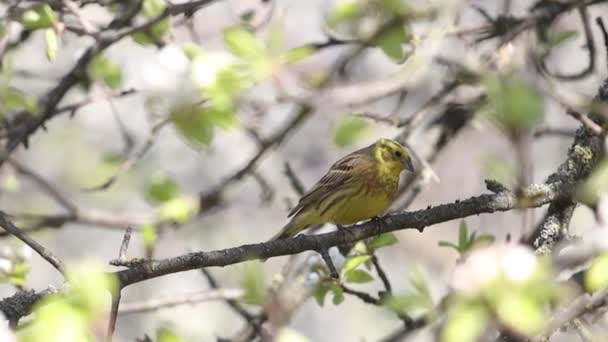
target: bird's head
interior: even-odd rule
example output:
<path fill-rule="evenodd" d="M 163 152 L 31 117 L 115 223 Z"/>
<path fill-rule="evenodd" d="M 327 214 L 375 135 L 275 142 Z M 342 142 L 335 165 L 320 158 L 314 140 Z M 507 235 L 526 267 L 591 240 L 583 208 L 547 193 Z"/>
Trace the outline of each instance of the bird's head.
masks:
<path fill-rule="evenodd" d="M 414 169 L 411 156 L 408 150 L 398 142 L 394 140 L 385 138 L 377 141 L 374 145 L 374 151 L 375 157 L 382 166 L 393 171 L 401 172 L 404 169 L 414 173 Z"/>

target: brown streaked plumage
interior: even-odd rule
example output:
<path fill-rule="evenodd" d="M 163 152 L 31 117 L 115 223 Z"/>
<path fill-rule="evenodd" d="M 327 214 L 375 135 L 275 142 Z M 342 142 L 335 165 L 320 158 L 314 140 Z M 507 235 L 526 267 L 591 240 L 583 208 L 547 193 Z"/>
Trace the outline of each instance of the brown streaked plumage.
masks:
<path fill-rule="evenodd" d="M 302 196 L 297 205 L 288 215 L 291 219 L 272 240 L 290 237 L 312 225 L 327 223 L 332 223 L 340 225 L 347 225 L 375 217 L 383 213 L 390 205 L 396 192 L 401 171 L 405 169 L 413 171 L 411 158 L 407 150 L 396 141 L 388 139 L 381 139 L 371 145 L 351 153 L 334 163 L 327 172 L 306 194 Z"/>

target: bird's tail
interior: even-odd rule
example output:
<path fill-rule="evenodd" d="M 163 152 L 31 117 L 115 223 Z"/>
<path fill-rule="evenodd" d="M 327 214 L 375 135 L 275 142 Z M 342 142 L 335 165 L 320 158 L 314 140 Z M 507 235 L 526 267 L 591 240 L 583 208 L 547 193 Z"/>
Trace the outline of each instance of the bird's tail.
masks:
<path fill-rule="evenodd" d="M 299 232 L 305 229 L 306 225 L 302 224 L 301 220 L 296 216 L 285 225 L 280 231 L 267 241 L 268 242 L 276 240 L 284 239 L 289 238 L 295 236 Z M 260 262 L 264 262 L 268 259 L 261 259 Z"/>

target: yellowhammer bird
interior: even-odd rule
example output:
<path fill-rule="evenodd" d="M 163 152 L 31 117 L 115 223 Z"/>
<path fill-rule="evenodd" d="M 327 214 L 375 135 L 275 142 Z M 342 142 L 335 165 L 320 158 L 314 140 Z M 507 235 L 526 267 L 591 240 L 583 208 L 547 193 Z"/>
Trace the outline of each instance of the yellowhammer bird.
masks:
<path fill-rule="evenodd" d="M 364 220 L 373 218 L 383 213 L 391 204 L 398 185 L 400 174 L 404 169 L 414 172 L 410 154 L 399 142 L 389 139 L 381 139 L 371 145 L 356 151 L 337 161 L 312 189 L 302 196 L 297 205 L 288 215 L 292 219 L 270 240 L 289 238 L 312 225 L 331 223 L 339 225 L 348 225 Z"/>

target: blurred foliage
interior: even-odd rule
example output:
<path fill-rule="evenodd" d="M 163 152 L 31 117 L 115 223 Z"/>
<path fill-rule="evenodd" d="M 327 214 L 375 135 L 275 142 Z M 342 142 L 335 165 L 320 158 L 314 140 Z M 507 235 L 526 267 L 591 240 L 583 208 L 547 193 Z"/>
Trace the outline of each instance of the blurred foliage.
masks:
<path fill-rule="evenodd" d="M 364 119 L 357 117 L 350 116 L 346 116 L 339 121 L 335 129 L 334 138 L 334 143 L 340 147 L 344 147 L 352 144 L 358 139 L 365 134 L 368 128 L 368 123 Z"/>
<path fill-rule="evenodd" d="M 7 282 L 17 287 L 22 287 L 26 284 L 27 275 L 29 274 L 30 268 L 29 264 L 31 259 L 32 251 L 30 247 L 19 242 L 19 246 L 13 246 L 5 245 L 0 251 L 0 283 L 4 283 Z"/>
<path fill-rule="evenodd" d="M 180 192 L 179 186 L 177 184 L 174 180 L 163 174 L 157 174 L 152 177 L 147 187 L 146 191 L 147 199 L 154 203 L 161 203 L 166 202 L 178 196 Z"/>
<path fill-rule="evenodd" d="M 134 32 L 131 36 L 133 41 L 141 45 L 154 45 L 161 42 L 163 37 L 169 34 L 171 30 L 171 17 L 169 16 L 164 18 L 157 23 L 144 30 Z M 166 3 L 162 0 L 143 0 L 141 13 L 143 17 L 149 20 L 152 20 L 160 16 L 166 10 Z"/>
<path fill-rule="evenodd" d="M 531 337 L 542 331 L 550 313 L 547 308 L 558 300 L 562 293 L 561 285 L 554 282 L 549 261 L 545 259 L 535 257 L 533 253 L 520 247 L 506 245 L 499 248 L 491 247 L 475 251 L 470 257 L 472 264 L 455 272 L 467 272 L 463 279 L 470 279 L 470 285 L 455 292 L 448 300 L 448 318 L 442 333 L 442 342 L 453 342 L 467 340 L 474 341 L 488 326 L 489 322 L 496 318 L 501 325 L 518 334 Z M 530 260 L 537 260 L 531 265 Z"/>
<path fill-rule="evenodd" d="M 368 248 L 369 248 L 373 251 L 380 248 L 390 246 L 394 244 L 398 243 L 399 240 L 397 238 L 393 233 L 389 232 L 374 237 L 369 240 L 371 241 L 367 244 Z"/>
<path fill-rule="evenodd" d="M 56 15 L 51 7 L 47 4 L 42 4 L 31 7 L 29 10 L 24 11 L 19 19 L 19 21 L 26 29 L 33 30 L 45 28 L 51 28 L 57 23 L 57 19 Z"/>
<path fill-rule="evenodd" d="M 543 119 L 544 112 L 542 100 L 536 90 L 514 76 L 508 77 L 498 77 L 493 74 L 487 74 L 484 81 L 488 97 L 488 102 L 483 111 L 484 115 L 500 127 L 508 132 L 512 132 L 517 129 L 530 128 L 540 123 Z"/>
<path fill-rule="evenodd" d="M 2 64 L 2 68 L 0 71 L 0 119 L 3 118 L 8 114 L 15 111 L 24 110 L 30 113 L 36 113 L 38 110 L 38 106 L 36 98 L 25 94 L 11 86 L 11 82 L 13 78 L 14 58 L 9 53 L 3 57 Z"/>
<path fill-rule="evenodd" d="M 31 324 L 18 332 L 20 342 L 32 342 L 43 341 L 56 342 L 79 341 L 96 341 L 95 335 L 96 325 L 105 320 L 106 310 L 109 294 L 118 292 L 118 281 L 103 271 L 103 265 L 88 262 L 68 268 L 67 279 L 70 285 L 64 295 L 49 295 L 34 307 L 35 318 Z"/>
<path fill-rule="evenodd" d="M 600 196 L 608 190 L 608 160 L 606 158 L 597 164 L 597 166 L 592 171 L 590 175 L 579 185 L 576 191 L 576 199 L 580 202 L 590 206 L 595 207 L 600 198 Z"/>
<path fill-rule="evenodd" d="M 587 290 L 591 292 L 596 292 L 604 289 L 608 287 L 608 253 L 604 253 L 593 260 L 590 266 L 585 273 L 584 278 L 584 283 Z"/>
<path fill-rule="evenodd" d="M 113 62 L 106 57 L 102 55 L 97 55 L 90 64 L 87 70 L 89 76 L 92 80 L 100 82 L 112 89 L 115 89 L 121 86 L 122 82 L 122 72 L 121 68 L 118 64 Z"/>
<path fill-rule="evenodd" d="M 446 241 L 439 241 L 438 244 L 439 246 L 452 248 L 460 254 L 466 253 L 474 247 L 480 245 L 484 245 L 494 243 L 495 237 L 491 235 L 487 234 L 483 234 L 477 235 L 477 231 L 474 231 L 469 234 L 468 227 L 465 221 L 462 220 L 459 226 L 458 244 Z"/>
<path fill-rule="evenodd" d="M 412 291 L 391 295 L 384 300 L 385 307 L 401 315 L 413 316 L 413 314 L 420 314 L 430 316 L 434 309 L 434 304 L 431 292 L 428 284 L 427 277 L 423 269 L 419 266 L 413 268 L 408 275 L 408 279 L 413 288 Z"/>
<path fill-rule="evenodd" d="M 156 342 L 185 342 L 187 341 L 183 338 L 177 335 L 176 333 L 169 329 L 165 328 L 162 328 L 157 330 L 156 337 Z"/>
<path fill-rule="evenodd" d="M 487 178 L 495 180 L 503 184 L 512 184 L 515 179 L 516 171 L 512 163 L 510 163 L 502 157 L 495 155 L 486 155 L 481 159 L 482 168 L 484 171 Z"/>
<path fill-rule="evenodd" d="M 245 303 L 249 304 L 260 305 L 265 304 L 267 293 L 267 289 L 264 278 L 264 269 L 259 261 L 252 261 L 254 262 L 249 262 L 244 265 L 244 273 L 241 285 L 245 292 L 241 300 Z"/>
<path fill-rule="evenodd" d="M 50 62 L 54 62 L 56 60 L 59 43 L 57 34 L 54 29 L 50 28 L 45 30 L 45 42 L 46 54 L 47 58 Z"/>

